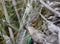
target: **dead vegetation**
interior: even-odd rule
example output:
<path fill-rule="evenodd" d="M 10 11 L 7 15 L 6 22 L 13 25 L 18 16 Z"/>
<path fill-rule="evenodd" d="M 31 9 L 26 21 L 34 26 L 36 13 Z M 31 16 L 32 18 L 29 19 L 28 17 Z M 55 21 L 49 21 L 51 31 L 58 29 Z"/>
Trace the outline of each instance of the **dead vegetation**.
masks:
<path fill-rule="evenodd" d="M 60 44 L 60 0 L 0 0 L 0 44 Z"/>

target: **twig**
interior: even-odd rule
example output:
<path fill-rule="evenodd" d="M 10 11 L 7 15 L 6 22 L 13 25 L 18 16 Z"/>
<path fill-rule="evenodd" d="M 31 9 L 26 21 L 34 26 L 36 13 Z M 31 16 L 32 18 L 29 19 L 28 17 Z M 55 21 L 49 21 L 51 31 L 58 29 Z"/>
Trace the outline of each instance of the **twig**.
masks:
<path fill-rule="evenodd" d="M 47 37 L 39 31 L 32 27 L 32 26 L 27 25 L 25 26 L 26 28 L 29 32 L 32 37 L 33 40 L 40 44 L 45 42 L 45 38 L 43 37 Z"/>
<path fill-rule="evenodd" d="M 22 30 L 19 37 L 17 41 L 17 44 L 23 44 L 23 42 L 26 32 L 26 30 Z M 19 40 L 19 41 L 18 42 L 18 40 Z"/>
<path fill-rule="evenodd" d="M 20 17 L 16 7 L 16 1 L 14 0 L 12 0 L 12 3 L 16 13 L 19 23 L 19 27 L 20 25 Z"/>
<path fill-rule="evenodd" d="M 6 44 L 11 44 L 11 42 L 10 38 L 6 35 L 4 35 L 4 31 L 1 31 L 4 29 L 0 30 L 0 36 L 3 37 L 6 42 Z"/>
<path fill-rule="evenodd" d="M 59 43 L 60 44 L 60 28 L 52 23 L 53 22 L 47 22 L 48 30 L 50 30 L 52 33 L 57 32 L 58 33 Z"/>
<path fill-rule="evenodd" d="M 6 42 L 6 44 L 11 44 L 10 38 L 6 35 L 3 34 L 3 37 Z"/>
<path fill-rule="evenodd" d="M 60 8 L 55 8 L 56 11 L 59 11 L 60 9 Z"/>
<path fill-rule="evenodd" d="M 7 24 L 7 26 L 19 32 L 18 30 L 19 29 L 15 27 L 10 24 Z"/>
<path fill-rule="evenodd" d="M 60 30 L 58 34 L 59 44 L 60 44 Z"/>
<path fill-rule="evenodd" d="M 29 4 L 29 0 L 28 1 L 28 3 L 25 11 L 21 21 L 20 24 L 20 26 L 19 31 L 23 30 L 23 25 L 24 25 L 26 21 L 26 17 L 28 16 L 30 11 L 31 11 L 31 5 Z M 18 33 L 18 36 L 20 41 L 20 42 L 17 43 L 22 44 L 23 41 L 22 41 L 24 39 L 20 37 L 20 33 Z M 25 29 L 23 33 L 22 31 L 22 37 L 26 32 L 26 31 Z M 21 41 L 20 39 L 22 39 Z M 24 34 L 24 32 L 25 32 L 25 33 Z"/>
<path fill-rule="evenodd" d="M 7 11 L 5 5 L 4 0 L 1 0 L 2 4 L 5 17 L 7 22 L 10 24 L 10 23 Z M 9 27 L 8 26 L 10 36 L 12 41 L 13 41 L 13 44 L 15 44 L 14 40 L 14 36 L 11 28 Z"/>
<path fill-rule="evenodd" d="M 25 23 L 30 25 L 34 22 L 37 21 L 38 17 L 39 19 L 39 14 L 35 13 L 36 14 L 32 15 L 32 17 Z"/>
<path fill-rule="evenodd" d="M 53 33 L 56 32 L 58 33 L 59 43 L 60 44 L 60 28 L 52 23 L 53 22 L 48 21 L 47 23 L 48 29 L 49 30 Z M 43 19 L 45 19 L 44 16 L 42 15 L 40 16 L 43 16 Z"/>
<path fill-rule="evenodd" d="M 42 6 L 40 10 L 40 15 L 47 23 L 48 28 L 52 33 L 57 32 L 58 33 L 59 43 L 60 44 L 60 28 L 57 26 L 53 24 L 54 23 L 49 21 L 41 14 Z M 56 29 L 57 29 L 57 30 L 56 31 Z"/>
<path fill-rule="evenodd" d="M 43 6 L 43 4 L 40 9 L 39 15 L 47 22 L 49 22 L 41 13 Z"/>
<path fill-rule="evenodd" d="M 44 2 L 43 0 L 39 0 L 41 4 L 42 4 L 48 9 L 55 14 L 59 15 L 57 16 L 60 17 L 60 13 L 57 11 L 56 11 L 49 6 L 45 3 Z"/>
<path fill-rule="evenodd" d="M 42 7 L 41 8 L 39 13 L 42 18 L 48 23 L 48 27 L 51 27 L 47 29 L 51 29 L 50 28 L 52 29 L 54 29 L 49 31 L 55 31 L 59 32 L 60 30 L 60 28 L 57 26 L 53 24 L 54 23 L 50 21 L 45 18 L 41 13 Z M 54 27 L 56 28 L 53 28 Z M 56 29 L 57 29 L 57 30 L 56 31 Z"/>
<path fill-rule="evenodd" d="M 52 7 L 53 6 L 60 5 L 60 2 L 52 2 L 48 4 Z"/>
<path fill-rule="evenodd" d="M 30 10 L 31 12 L 32 7 L 29 2 L 28 0 L 27 7 L 26 8 L 23 16 L 22 19 L 23 25 L 25 23 L 25 19 L 27 16 L 28 15 L 29 15 Z M 23 22 L 23 20 L 24 20 L 24 21 Z"/>

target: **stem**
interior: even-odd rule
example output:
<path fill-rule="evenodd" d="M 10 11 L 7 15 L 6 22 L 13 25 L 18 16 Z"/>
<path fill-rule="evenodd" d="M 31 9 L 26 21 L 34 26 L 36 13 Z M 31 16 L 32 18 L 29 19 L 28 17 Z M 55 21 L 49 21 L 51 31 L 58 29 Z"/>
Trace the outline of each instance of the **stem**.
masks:
<path fill-rule="evenodd" d="M 44 2 L 43 0 L 40 0 L 41 5 L 42 4 L 48 9 L 53 12 L 53 13 L 58 15 L 58 17 L 60 17 L 60 13 L 49 6 L 45 3 Z"/>
<path fill-rule="evenodd" d="M 43 6 L 44 5 L 42 5 L 39 13 L 42 18 L 47 22 L 49 22 L 41 13 Z"/>
<path fill-rule="evenodd" d="M 11 44 L 10 38 L 6 35 L 3 34 L 3 37 L 6 42 L 6 44 Z"/>
<path fill-rule="evenodd" d="M 12 3 L 14 7 L 17 17 L 19 22 L 19 27 L 20 25 L 20 17 L 17 10 L 16 5 L 16 1 L 14 0 L 12 0 Z"/>
<path fill-rule="evenodd" d="M 42 31 L 37 30 L 31 26 L 27 25 L 26 24 L 26 28 L 29 32 L 32 37 L 33 40 L 40 44 L 45 42 L 45 38 L 43 37 L 47 37 L 45 35 L 40 32 Z M 44 40 L 44 41 L 43 42 L 43 40 Z"/>
<path fill-rule="evenodd" d="M 9 17 L 5 6 L 4 0 L 1 0 L 4 13 L 6 20 L 10 25 Z M 8 26 L 10 36 L 12 41 L 13 41 L 13 44 L 15 44 L 14 40 L 14 36 L 11 28 L 9 27 Z"/>
<path fill-rule="evenodd" d="M 59 30 L 58 36 L 59 40 L 59 44 L 60 44 L 60 32 Z"/>

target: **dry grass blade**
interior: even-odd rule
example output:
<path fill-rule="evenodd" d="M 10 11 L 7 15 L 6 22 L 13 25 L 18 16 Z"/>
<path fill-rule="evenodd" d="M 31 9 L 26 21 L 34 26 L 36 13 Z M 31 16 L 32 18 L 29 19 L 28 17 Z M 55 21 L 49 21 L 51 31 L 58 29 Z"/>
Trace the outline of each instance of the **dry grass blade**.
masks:
<path fill-rule="evenodd" d="M 1 19 L 0 22 L 1 20 L 0 24 L 0 28 L 1 30 L 0 31 L 0 36 L 1 34 L 0 38 L 0 42 L 1 40 L 0 44 L 5 44 L 6 43 L 7 44 L 60 44 L 60 4 L 59 0 L 1 0 L 0 3 L 1 7 L 0 5 L 0 16 L 1 14 L 0 19 Z M 2 34 L 1 32 L 2 30 Z M 4 43 L 2 42 L 6 42 Z"/>
<path fill-rule="evenodd" d="M 4 13 L 6 20 L 9 24 L 10 24 L 10 23 L 7 11 L 5 5 L 4 0 L 1 0 Z M 13 44 L 15 43 L 14 40 L 14 38 L 12 30 L 10 27 L 8 27 L 10 36 L 12 41 L 13 41 Z"/>
<path fill-rule="evenodd" d="M 47 37 L 39 31 L 32 27 L 33 26 L 26 25 L 26 28 L 29 32 L 32 37 L 33 40 L 40 44 L 43 44 L 45 42 L 45 38 L 43 37 Z M 37 39 L 37 37 L 38 37 L 38 38 Z"/>
<path fill-rule="evenodd" d="M 16 1 L 14 0 L 12 0 L 12 3 L 16 13 L 19 23 L 19 28 L 20 26 L 20 17 L 16 7 Z"/>
<path fill-rule="evenodd" d="M 60 17 L 60 13 L 49 6 L 42 0 L 39 0 L 41 4 L 42 4 L 48 9 L 55 14 L 57 14 L 58 17 Z"/>

